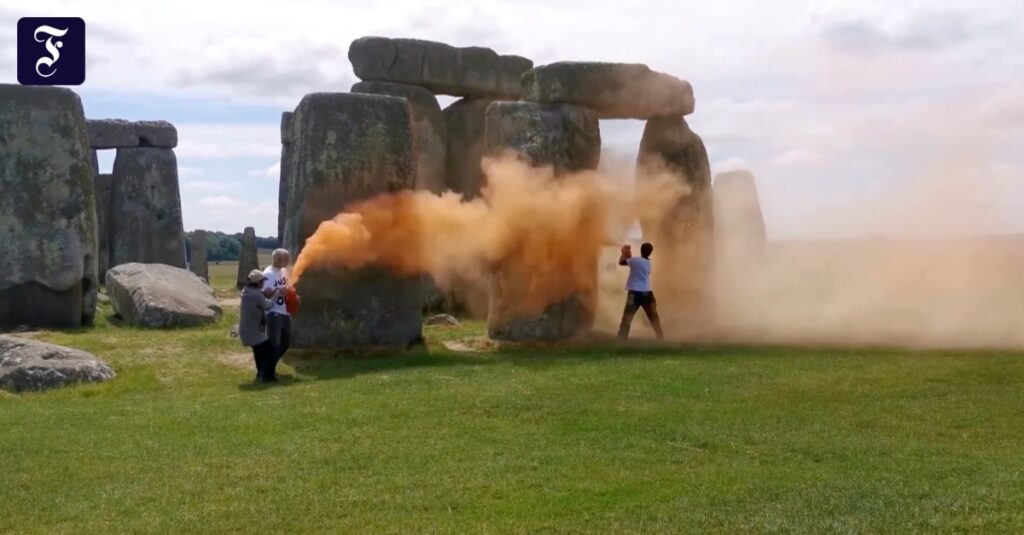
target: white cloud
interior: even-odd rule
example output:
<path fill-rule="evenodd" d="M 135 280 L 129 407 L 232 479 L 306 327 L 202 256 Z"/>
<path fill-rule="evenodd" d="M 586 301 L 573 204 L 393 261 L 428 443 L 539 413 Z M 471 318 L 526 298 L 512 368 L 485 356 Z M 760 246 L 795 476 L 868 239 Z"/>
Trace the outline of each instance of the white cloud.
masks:
<path fill-rule="evenodd" d="M 235 191 L 242 187 L 239 183 L 235 182 L 207 181 L 182 181 L 181 188 L 183 193 L 205 193 Z"/>
<path fill-rule="evenodd" d="M 749 169 L 749 165 L 741 158 L 734 156 L 720 162 L 712 163 L 712 167 L 714 174 L 742 169 Z"/>
<path fill-rule="evenodd" d="M 180 158 L 215 159 L 250 157 L 279 157 L 281 149 L 279 124 L 265 123 L 247 124 L 239 123 L 186 123 L 177 125 L 179 141 L 176 153 Z"/>
<path fill-rule="evenodd" d="M 824 161 L 823 157 L 818 153 L 812 150 L 804 149 L 791 149 L 780 154 L 772 158 L 768 163 L 773 166 L 780 167 L 810 166 L 820 163 Z"/>
<path fill-rule="evenodd" d="M 253 169 L 247 172 L 247 175 L 253 177 L 267 177 L 276 179 L 280 177 L 280 161 L 279 161 L 267 167 L 260 169 Z"/>
<path fill-rule="evenodd" d="M 183 178 L 199 176 L 203 175 L 205 171 L 201 168 L 195 167 L 184 166 L 178 165 L 178 173 L 179 177 Z"/>

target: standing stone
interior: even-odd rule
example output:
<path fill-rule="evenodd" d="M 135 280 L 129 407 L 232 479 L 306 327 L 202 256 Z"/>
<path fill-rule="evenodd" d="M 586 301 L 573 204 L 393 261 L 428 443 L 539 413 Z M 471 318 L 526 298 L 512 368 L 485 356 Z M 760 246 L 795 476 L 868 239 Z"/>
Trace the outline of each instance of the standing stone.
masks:
<path fill-rule="evenodd" d="M 99 174 L 99 170 L 98 155 L 97 150 L 94 149 L 90 151 L 91 153 L 90 157 L 91 165 L 94 176 Z"/>
<path fill-rule="evenodd" d="M 434 94 L 421 87 L 404 84 L 385 82 L 359 82 L 352 86 L 351 92 L 394 96 L 406 99 L 409 103 L 413 122 L 414 145 L 416 152 L 417 172 L 416 189 L 425 190 L 441 194 L 446 188 L 446 127 L 444 117 Z"/>
<path fill-rule="evenodd" d="M 0 84 L 0 240 L 7 254 L 0 255 L 0 327 L 26 325 L 42 327 L 74 327 L 91 324 L 95 313 L 97 285 L 97 250 L 93 176 L 83 108 L 78 96 L 68 89 Z"/>
<path fill-rule="evenodd" d="M 416 167 L 411 115 L 408 103 L 400 98 L 363 94 L 317 93 L 305 96 L 297 107 L 293 120 L 294 142 L 284 247 L 301 255 L 304 242 L 322 222 L 333 217 L 351 203 L 383 193 L 414 188 Z M 293 319 L 292 341 L 296 346 L 340 349 L 414 344 L 422 341 L 422 308 L 421 281 L 419 276 L 400 276 L 381 266 L 369 266 L 356 270 L 312 265 L 295 286 L 302 299 L 302 309 Z"/>
<path fill-rule="evenodd" d="M 508 55 L 499 55 L 489 48 L 475 47 L 457 48 L 443 43 L 413 39 L 395 39 L 379 37 L 364 37 L 353 41 L 350 46 L 348 56 L 356 76 L 365 81 L 385 81 L 422 86 L 435 93 L 458 96 L 510 98 L 518 98 L 522 91 L 521 76 L 533 66 L 532 61 L 523 57 Z"/>
<path fill-rule="evenodd" d="M 602 118 L 624 118 L 647 119 L 657 117 L 686 115 L 693 112 L 695 103 L 691 85 L 687 82 L 666 74 L 653 71 L 645 65 L 591 62 L 558 62 L 532 69 L 523 75 L 522 82 L 524 87 L 523 100 L 544 103 L 570 103 L 591 108 Z"/>
<path fill-rule="evenodd" d="M 293 112 L 283 112 L 281 119 L 281 141 L 282 145 L 281 156 L 279 164 L 279 194 L 278 233 L 277 235 L 279 243 L 283 243 L 285 221 L 287 209 L 288 189 L 289 180 L 287 174 L 291 167 L 291 157 L 293 136 L 291 127 Z"/>
<path fill-rule="evenodd" d="M 742 169 L 716 174 L 713 187 L 714 220 L 717 256 L 720 262 L 727 259 L 732 263 L 744 263 L 760 256 L 764 251 L 766 240 L 765 226 L 754 176 L 751 171 Z"/>
<path fill-rule="evenodd" d="M 544 272 L 528 259 L 515 256 L 505 259 L 492 275 L 488 331 L 491 338 L 507 340 L 555 340 L 568 338 L 586 331 L 592 325 L 596 307 L 598 243 L 593 250 L 566 257 L 563 265 L 545 265 Z M 597 116 L 590 110 L 570 105 L 544 105 L 526 102 L 497 102 L 488 107 L 486 125 L 486 147 L 489 154 L 511 148 L 535 166 L 551 166 L 557 176 L 568 172 L 597 169 L 600 153 L 600 134 Z M 585 236 L 599 222 L 586 217 L 579 217 L 579 232 L 571 232 L 575 236 Z M 547 295 L 567 295 L 556 303 L 547 302 Z"/>
<path fill-rule="evenodd" d="M 447 188 L 464 196 L 467 200 L 478 197 L 487 180 L 480 165 L 486 150 L 485 140 L 486 112 L 493 99 L 472 99 L 464 98 L 453 103 L 443 110 L 447 135 L 446 161 L 447 177 Z"/>
<path fill-rule="evenodd" d="M 241 247 L 238 265 L 237 278 L 236 287 L 241 290 L 247 283 L 249 273 L 254 269 L 260 269 L 257 249 L 255 231 L 253 227 L 245 227 L 241 241 Z"/>
<path fill-rule="evenodd" d="M 208 239 L 206 230 L 194 230 L 189 241 L 191 257 L 189 265 L 190 271 L 208 282 L 209 278 L 207 257 Z"/>
<path fill-rule="evenodd" d="M 129 262 L 160 263 L 185 269 L 186 260 L 176 158 L 173 150 L 165 148 L 139 147 L 117 150 L 113 169 L 112 206 L 109 226 L 110 268 Z"/>
<path fill-rule="evenodd" d="M 112 202 L 113 174 L 96 174 L 95 179 L 95 200 L 97 220 L 98 250 L 98 274 L 100 282 L 104 284 L 106 272 L 109 268 L 110 252 L 110 229 Z"/>
<path fill-rule="evenodd" d="M 661 307 L 661 315 L 667 330 L 686 338 L 707 333 L 713 321 L 712 286 L 714 255 L 713 232 L 713 213 L 710 168 L 706 149 L 700 137 L 692 131 L 681 116 L 653 118 L 647 121 L 641 141 L 637 162 L 638 188 L 654 188 L 645 194 L 665 196 L 663 184 L 658 183 L 668 177 L 677 182 L 684 193 L 675 203 L 662 210 L 649 212 L 640 221 L 645 240 L 654 244 L 656 261 L 652 276 L 652 287 L 659 300 L 673 305 Z"/>

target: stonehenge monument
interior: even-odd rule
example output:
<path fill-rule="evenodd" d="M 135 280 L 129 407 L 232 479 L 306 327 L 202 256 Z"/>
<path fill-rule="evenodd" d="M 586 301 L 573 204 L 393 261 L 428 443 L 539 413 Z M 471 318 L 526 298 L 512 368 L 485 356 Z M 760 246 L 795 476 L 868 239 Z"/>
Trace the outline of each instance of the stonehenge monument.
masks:
<path fill-rule="evenodd" d="M 487 184 L 480 162 L 485 155 L 511 150 L 533 166 L 549 168 L 555 177 L 599 166 L 601 146 L 600 118 L 627 118 L 647 121 L 637 157 L 638 183 L 668 177 L 687 191 L 669 211 L 640 221 L 646 238 L 654 241 L 663 269 L 655 270 L 655 290 L 683 306 L 680 318 L 666 318 L 666 324 L 692 326 L 696 333 L 713 317 L 709 298 L 715 255 L 715 213 L 707 154 L 701 139 L 684 119 L 695 109 L 690 83 L 639 64 L 560 62 L 534 67 L 530 60 L 477 47 L 460 48 L 423 40 L 368 37 L 354 40 L 348 54 L 359 80 L 348 93 L 307 94 L 294 110 L 282 113 L 278 236 L 296 257 L 317 227 L 350 204 L 386 192 L 416 189 L 439 193 L 450 189 L 472 200 Z M 82 325 L 94 315 L 96 287 L 107 270 L 127 263 L 164 264 L 207 276 L 203 233 L 194 234 L 187 263 L 177 171 L 177 129 L 165 121 L 85 120 L 77 95 L 65 90 L 0 85 L 0 133 L 13 141 L 0 146 L 0 181 L 16 195 L 0 199 L 0 231 L 28 254 L 6 260 L 0 286 L 0 304 L 19 303 L 0 309 L 0 324 L 23 324 L 26 317 L 50 325 Z M 399 346 L 421 341 L 425 277 L 397 275 L 384 268 L 330 269 L 312 265 L 298 282 L 305 301 L 294 327 L 295 346 L 336 349 L 378 345 Z M 534 274 L 513 257 L 492 268 L 488 329 L 492 337 L 513 340 L 551 340 L 571 337 L 589 328 L 594 312 L 597 250 L 592 258 L 585 254 L 561 270 L 573 276 L 557 282 L 567 297 L 539 308 L 528 306 Z M 763 242 L 763 220 L 750 209 L 733 206 L 757 204 L 752 178 L 720 177 L 718 207 L 725 219 L 735 212 L 751 242 Z M 245 232 L 238 281 L 258 266 L 253 228 Z M 97 150 L 117 150 L 112 174 L 99 174 Z M 442 110 L 436 96 L 444 94 L 460 98 Z M 28 214 L 23 206 L 41 207 Z"/>
<path fill-rule="evenodd" d="M 209 281 L 208 263 L 207 259 L 208 243 L 208 237 L 205 230 L 195 230 L 189 241 L 189 249 L 190 253 L 189 266 L 189 270 L 204 280 Z"/>
<path fill-rule="evenodd" d="M 98 218 L 98 261 L 101 281 L 105 282 L 106 271 L 115 266 L 129 262 L 162 263 L 182 268 L 186 266 L 184 236 L 176 159 L 173 149 L 177 144 L 177 130 L 167 121 L 128 121 L 120 119 L 86 120 L 89 144 L 94 155 L 97 150 L 116 149 L 117 153 L 112 174 L 99 175 L 97 164 L 93 167 L 96 183 L 96 211 Z"/>
<path fill-rule="evenodd" d="M 130 262 L 159 263 L 181 268 L 186 268 L 183 227 L 175 152 L 169 148 L 138 146 L 130 148 L 119 148 L 114 162 L 108 242 L 110 250 L 109 266 L 113 267 Z"/>
<path fill-rule="evenodd" d="M 290 169 L 284 247 L 299 256 L 307 239 L 323 221 L 331 219 L 348 204 L 386 192 L 415 188 L 416 182 L 416 157 L 414 145 L 412 115 L 407 100 L 395 97 L 354 93 L 315 93 L 304 96 L 295 111 L 292 124 L 294 137 Z M 302 312 L 293 318 L 292 342 L 297 347 L 336 349 L 350 349 L 372 346 L 404 346 L 422 341 L 422 284 L 420 275 L 400 276 L 383 267 L 370 265 L 359 269 L 351 269 L 311 266 L 296 285 L 298 293 L 303 297 Z"/>
<path fill-rule="evenodd" d="M 471 199 L 479 195 L 487 180 L 480 165 L 483 155 L 511 149 L 535 166 L 550 166 L 556 175 L 597 167 L 600 157 L 599 118 L 647 120 L 637 159 L 638 181 L 669 178 L 688 192 L 666 214 L 657 214 L 641 222 L 646 238 L 656 242 L 663 265 L 681 266 L 681 270 L 656 270 L 655 286 L 670 299 L 685 303 L 679 322 L 690 322 L 696 332 L 712 319 L 709 296 L 713 261 L 713 211 L 708 157 L 702 141 L 689 127 L 683 117 L 693 112 L 695 103 L 690 83 L 639 64 L 584 62 L 560 62 L 535 67 L 525 58 L 502 56 L 488 49 L 462 48 L 422 40 L 367 37 L 352 42 L 348 56 L 360 80 L 351 91 L 399 96 L 409 102 L 414 124 L 413 140 L 418 188 L 436 191 L 436 181 L 425 187 L 423 176 L 431 176 L 437 152 L 429 142 L 441 130 L 436 121 L 435 94 L 463 97 L 441 111 L 444 131 L 444 187 Z M 580 281 L 565 302 L 550 305 L 547 310 L 523 311 L 530 272 L 512 260 L 496 269 L 491 285 L 489 331 L 493 337 L 520 340 L 566 338 L 589 328 L 593 310 L 593 290 L 586 281 Z M 335 206 L 317 220 L 325 220 L 341 207 Z M 596 257 L 580 261 L 596 265 Z"/>
<path fill-rule="evenodd" d="M 248 275 L 254 269 L 259 269 L 260 267 L 254 227 L 245 227 L 243 233 L 237 271 L 236 285 L 237 289 L 242 289 L 248 282 Z"/>
<path fill-rule="evenodd" d="M 0 241 L 9 252 L 0 257 L 0 328 L 21 326 L 71 328 L 92 324 L 95 312 L 98 283 L 94 178 L 82 104 L 77 94 L 67 89 L 0 84 Z"/>

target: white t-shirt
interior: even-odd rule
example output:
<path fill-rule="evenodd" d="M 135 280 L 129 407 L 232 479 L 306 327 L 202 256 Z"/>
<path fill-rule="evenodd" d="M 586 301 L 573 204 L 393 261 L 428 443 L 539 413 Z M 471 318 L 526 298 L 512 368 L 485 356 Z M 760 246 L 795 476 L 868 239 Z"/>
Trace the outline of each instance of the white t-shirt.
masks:
<path fill-rule="evenodd" d="M 627 258 L 627 264 L 629 268 L 629 274 L 626 285 L 627 291 L 646 292 L 651 292 L 649 279 L 650 281 L 651 264 L 650 260 L 640 257 Z"/>
<path fill-rule="evenodd" d="M 264 278 L 262 290 L 269 290 L 285 287 L 287 284 L 288 268 L 277 268 L 273 266 L 269 266 L 263 272 Z M 289 315 L 285 303 L 284 293 L 272 298 L 273 306 L 268 312 L 283 315 Z"/>

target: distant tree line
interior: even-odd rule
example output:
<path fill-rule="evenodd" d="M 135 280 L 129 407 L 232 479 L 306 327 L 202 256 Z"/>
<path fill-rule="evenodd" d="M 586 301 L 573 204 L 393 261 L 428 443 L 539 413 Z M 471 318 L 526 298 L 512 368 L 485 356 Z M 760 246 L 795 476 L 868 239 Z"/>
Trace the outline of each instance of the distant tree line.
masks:
<path fill-rule="evenodd" d="M 242 233 L 227 234 L 222 232 L 207 231 L 207 257 L 208 261 L 237 261 L 240 256 Z M 262 237 L 256 236 L 256 244 L 258 249 L 273 249 L 279 247 L 279 243 L 276 237 Z M 194 231 L 186 233 L 190 241 Z M 189 251 L 189 257 L 191 257 L 191 252 Z"/>

